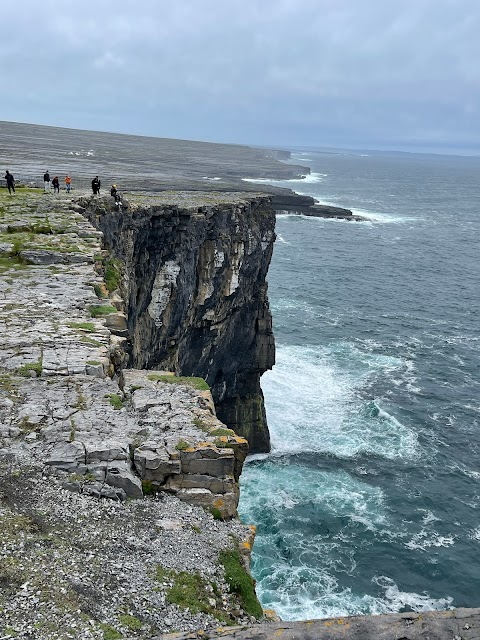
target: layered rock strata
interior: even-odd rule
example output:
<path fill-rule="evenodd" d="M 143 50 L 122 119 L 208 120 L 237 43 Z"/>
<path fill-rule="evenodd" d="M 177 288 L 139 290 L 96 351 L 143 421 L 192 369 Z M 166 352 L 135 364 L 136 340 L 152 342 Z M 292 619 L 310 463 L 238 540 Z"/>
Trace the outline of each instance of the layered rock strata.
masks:
<path fill-rule="evenodd" d="M 237 193 L 227 194 L 167 192 L 147 198 L 135 194 L 119 208 L 108 199 L 85 198 L 81 202 L 84 211 L 96 228 L 103 232 L 107 247 L 123 264 L 123 288 L 132 347 L 132 367 L 166 369 L 181 375 L 203 377 L 210 386 L 219 419 L 248 441 L 252 452 L 269 451 L 269 441 L 260 376 L 274 364 L 274 341 L 271 316 L 268 303 L 266 277 L 274 242 L 274 213 L 266 196 Z"/>
<path fill-rule="evenodd" d="M 213 640 L 275 640 L 280 637 L 284 640 L 448 640 L 477 640 L 480 632 L 480 609 L 459 609 L 448 611 L 413 612 L 372 616 L 361 616 L 290 622 L 283 622 L 215 630 L 208 633 L 208 639 Z M 196 633 L 164 634 L 151 640 L 195 640 L 204 636 Z"/>
<path fill-rule="evenodd" d="M 0 436 L 6 450 L 29 453 L 58 472 L 65 487 L 85 494 L 116 499 L 141 498 L 145 492 L 167 491 L 188 502 L 212 509 L 222 517 L 234 517 L 238 501 L 238 481 L 247 451 L 247 441 L 228 429 L 216 416 L 211 394 L 203 380 L 187 378 L 177 380 L 171 372 L 154 373 L 138 370 L 126 370 L 127 321 L 121 300 L 115 293 L 107 296 L 101 273 L 102 233 L 93 228 L 70 200 L 52 200 L 27 193 L 21 199 L 7 201 L 0 230 L 2 253 L 0 288 L 0 365 L 3 371 L 0 377 Z M 111 377 L 120 374 L 120 386 Z"/>

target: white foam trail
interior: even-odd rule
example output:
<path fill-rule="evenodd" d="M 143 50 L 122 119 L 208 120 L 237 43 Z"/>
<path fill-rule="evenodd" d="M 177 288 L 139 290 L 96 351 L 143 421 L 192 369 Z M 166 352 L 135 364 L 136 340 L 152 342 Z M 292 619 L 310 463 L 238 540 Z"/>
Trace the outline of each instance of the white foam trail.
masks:
<path fill-rule="evenodd" d="M 376 402 L 367 403 L 357 395 L 358 390 L 371 379 L 388 371 L 403 368 L 403 361 L 396 358 L 361 352 L 350 345 L 344 345 L 337 354 L 321 348 L 289 347 L 279 347 L 277 353 L 277 363 L 273 370 L 262 377 L 262 386 L 266 399 L 267 414 L 272 442 L 272 452 L 277 455 L 299 452 L 316 452 L 331 453 L 340 457 L 350 457 L 363 453 L 369 453 L 392 459 L 403 458 L 413 459 L 420 455 L 416 433 L 402 423 Z"/>
<path fill-rule="evenodd" d="M 296 184 L 313 184 L 321 182 L 329 174 L 325 174 L 316 172 L 309 173 L 311 174 L 306 174 L 304 177 L 281 180 L 270 179 L 266 178 L 242 178 L 242 180 L 248 182 L 252 183 L 265 184 L 269 184 L 273 186 L 278 186 Z"/>
<path fill-rule="evenodd" d="M 372 611 L 372 614 L 391 612 L 399 612 L 407 606 L 413 610 L 418 612 L 422 611 L 443 610 L 450 608 L 454 599 L 448 596 L 437 599 L 431 598 L 427 595 L 421 595 L 414 592 L 406 592 L 400 591 L 397 585 L 389 578 L 384 576 L 380 576 L 372 580 L 377 584 L 385 589 L 385 594 L 386 602 L 384 602 L 381 611 Z"/>

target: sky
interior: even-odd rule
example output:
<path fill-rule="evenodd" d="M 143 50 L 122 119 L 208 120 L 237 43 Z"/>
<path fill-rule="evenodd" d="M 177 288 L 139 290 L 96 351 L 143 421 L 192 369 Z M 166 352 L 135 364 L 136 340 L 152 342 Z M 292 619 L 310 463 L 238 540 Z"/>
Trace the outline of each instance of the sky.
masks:
<path fill-rule="evenodd" d="M 176 138 L 275 146 L 366 148 L 480 154 L 480 0 L 168 0 L 73 0 L 69 3 L 47 0 L 18 0 L 2 10 L 2 38 L 0 42 L 0 120 Z"/>

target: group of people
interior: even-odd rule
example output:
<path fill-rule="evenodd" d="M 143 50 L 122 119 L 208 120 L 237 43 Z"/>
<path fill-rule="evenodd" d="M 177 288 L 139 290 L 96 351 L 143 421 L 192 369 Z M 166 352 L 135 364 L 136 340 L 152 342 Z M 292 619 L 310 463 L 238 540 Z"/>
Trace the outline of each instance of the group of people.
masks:
<path fill-rule="evenodd" d="M 60 184 L 58 176 L 55 176 L 51 181 L 50 176 L 48 169 L 43 176 L 44 184 L 44 189 L 45 193 L 50 192 L 52 185 L 55 194 L 60 192 Z M 66 191 L 68 194 L 71 190 L 71 176 L 67 174 L 64 180 L 65 184 Z"/>
<path fill-rule="evenodd" d="M 60 192 L 60 182 L 58 176 L 55 176 L 51 179 L 48 169 L 43 176 L 44 184 L 44 192 L 47 193 L 51 191 L 52 186 L 55 194 Z M 15 193 L 15 182 L 14 177 L 7 168 L 4 178 L 6 181 L 9 194 Z M 101 182 L 98 176 L 96 176 L 91 183 L 92 190 L 94 195 L 99 195 L 100 193 Z M 114 198 L 116 202 L 120 202 L 121 198 L 117 190 L 117 186 L 113 184 L 110 190 L 110 195 Z M 64 179 L 66 192 L 70 194 L 72 182 L 71 175 L 67 174 Z"/>

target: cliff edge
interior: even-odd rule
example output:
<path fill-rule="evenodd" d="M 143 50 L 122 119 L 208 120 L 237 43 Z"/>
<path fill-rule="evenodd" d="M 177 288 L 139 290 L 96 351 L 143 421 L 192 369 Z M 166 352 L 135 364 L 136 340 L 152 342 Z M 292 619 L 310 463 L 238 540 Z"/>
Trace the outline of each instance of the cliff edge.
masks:
<path fill-rule="evenodd" d="M 119 207 L 111 199 L 81 198 L 81 210 L 102 233 L 107 248 L 121 264 L 123 297 L 127 304 L 128 334 L 131 341 L 131 366 L 140 369 L 166 369 L 182 376 L 201 376 L 210 386 L 219 419 L 249 442 L 250 452 L 267 452 L 270 448 L 260 376 L 274 365 L 275 350 L 271 315 L 268 302 L 266 278 L 273 250 L 275 217 L 266 195 L 237 193 L 164 192 L 153 195 L 131 194 Z"/>

